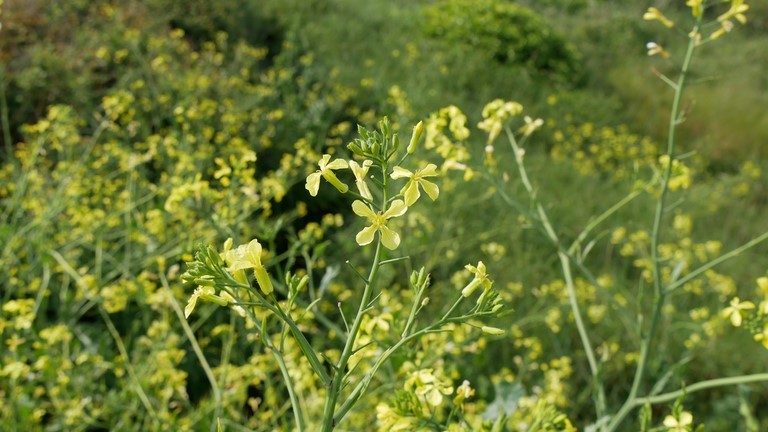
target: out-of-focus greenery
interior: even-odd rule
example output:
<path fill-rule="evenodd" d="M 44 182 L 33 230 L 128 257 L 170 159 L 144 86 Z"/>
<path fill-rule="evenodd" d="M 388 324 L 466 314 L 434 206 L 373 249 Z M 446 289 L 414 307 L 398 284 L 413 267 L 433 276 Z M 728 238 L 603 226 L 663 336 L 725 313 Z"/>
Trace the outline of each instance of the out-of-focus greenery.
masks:
<path fill-rule="evenodd" d="M 483 105 L 496 98 L 520 100 L 530 115 L 546 119 L 543 128 L 532 137 L 525 156 L 537 190 L 565 239 L 573 240 L 590 219 L 622 197 L 652 170 L 665 138 L 671 91 L 654 74 L 679 67 L 646 58 L 645 43 L 654 40 L 673 52 L 685 49 L 679 40 L 657 40 L 659 24 L 641 21 L 648 2 L 391 0 L 169 2 L 5 0 L 0 17 L 2 151 L 0 177 L 0 422 L 17 430 L 212 430 L 220 417 L 226 430 L 290 430 L 292 419 L 278 369 L 256 339 L 245 337 L 244 324 L 220 309 L 205 307 L 187 325 L 180 308 L 194 289 L 177 278 L 199 243 L 219 244 L 230 236 L 242 244 L 257 236 L 273 253 L 268 263 L 281 269 L 294 262 L 313 267 L 313 283 L 341 301 L 355 296 L 355 275 L 339 262 L 361 255 L 352 239 L 360 227 L 349 216 L 347 201 L 321 191 L 319 200 L 309 201 L 303 183 L 323 153 L 342 154 L 358 123 L 369 127 L 383 114 L 404 130 L 422 118 L 446 129 L 460 107 L 471 135 L 458 139 L 445 129 L 448 142 L 419 150 L 417 158 L 458 151 L 473 170 L 447 170 L 439 179 L 441 198 L 432 206 L 410 212 L 402 223 L 403 250 L 432 272 L 434 305 L 468 279 L 461 266 L 483 259 L 513 313 L 495 324 L 509 335 L 491 340 L 461 329 L 434 337 L 415 358 L 400 358 L 366 404 L 340 427 L 356 430 L 387 424 L 398 391 L 418 368 L 434 367 L 441 383 L 457 388 L 468 378 L 476 391 L 467 410 L 478 417 L 506 404 L 512 427 L 564 412 L 581 430 L 593 419 L 589 372 L 572 321 L 554 250 L 481 179 L 486 139 L 476 128 Z M 768 188 L 765 183 L 768 131 L 768 50 L 768 5 L 752 1 L 747 25 L 715 44 L 701 48 L 685 103 L 680 141 L 692 185 L 676 193 L 664 235 L 666 255 L 692 267 L 767 230 Z M 648 382 L 664 381 L 666 390 L 703 379 L 763 371 L 768 352 L 747 333 L 733 330 L 721 313 L 733 296 L 759 301 L 765 294 L 754 283 L 768 271 L 765 245 L 724 264 L 676 294 L 661 323 L 670 330 L 657 351 Z M 652 299 L 637 297 L 648 269 L 647 228 L 653 217 L 652 195 L 628 205 L 603 226 L 583 259 L 598 272 L 603 292 L 584 278 L 575 283 L 603 362 L 609 407 L 619 406 L 629 387 L 639 342 L 635 320 Z M 768 428 L 768 394 L 759 385 L 690 394 L 683 403 L 711 430 Z M 379 299 L 394 316 L 402 311 L 405 277 L 386 269 L 382 277 L 391 285 Z M 323 390 L 312 385 L 295 345 L 285 348 L 303 397 L 311 401 Z M 509 157 L 498 151 L 498 168 L 510 171 L 509 189 L 523 194 Z M 332 330 L 302 327 L 318 346 L 329 342 Z M 334 301 L 320 309 L 333 325 L 343 326 Z M 672 19 L 683 20 L 690 12 L 681 1 L 665 10 Z M 369 339 L 391 337 L 371 323 Z M 670 411 L 660 407 L 653 412 L 655 425 Z M 208 361 L 216 386 L 200 363 Z"/>

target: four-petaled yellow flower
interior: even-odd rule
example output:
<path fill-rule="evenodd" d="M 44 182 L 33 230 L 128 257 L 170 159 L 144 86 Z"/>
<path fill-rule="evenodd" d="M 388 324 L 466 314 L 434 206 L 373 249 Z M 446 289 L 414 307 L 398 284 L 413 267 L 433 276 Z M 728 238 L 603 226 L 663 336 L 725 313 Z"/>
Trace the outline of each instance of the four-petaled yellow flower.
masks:
<path fill-rule="evenodd" d="M 663 422 L 664 426 L 667 428 L 667 432 L 690 432 L 693 424 L 693 417 L 691 413 L 686 411 L 682 411 L 677 417 L 670 415 L 666 416 Z"/>
<path fill-rule="evenodd" d="M 438 175 L 436 164 L 428 164 L 426 167 L 413 173 L 408 170 L 398 166 L 394 168 L 391 174 L 392 179 L 408 178 L 409 180 L 400 192 L 404 197 L 406 206 L 410 207 L 417 201 L 420 196 L 419 185 L 433 201 L 438 198 L 439 192 L 438 186 L 431 182 L 423 178 L 428 177 L 434 177 Z"/>
<path fill-rule="evenodd" d="M 741 325 L 743 320 L 742 311 L 756 308 L 752 302 L 747 301 L 741 303 L 739 297 L 735 297 L 730 301 L 730 306 L 725 308 L 722 312 L 723 316 L 727 318 L 729 317 L 732 324 L 737 327 Z"/>
<path fill-rule="evenodd" d="M 485 264 L 481 261 L 479 261 L 477 267 L 468 264 L 464 267 L 475 276 L 471 282 L 462 290 L 462 295 L 465 297 L 469 297 L 476 289 L 482 285 L 484 289 L 490 289 L 493 283 L 487 276 Z"/>
<path fill-rule="evenodd" d="M 246 245 L 240 245 L 235 249 L 227 251 L 224 258 L 229 266 L 227 269 L 231 274 L 242 270 L 253 269 L 256 280 L 263 293 L 267 295 L 273 291 L 273 287 L 270 276 L 264 267 L 261 262 L 262 247 L 258 241 L 254 239 Z"/>
<path fill-rule="evenodd" d="M 373 162 L 369 160 L 364 160 L 361 167 L 358 163 L 354 161 L 349 161 L 349 167 L 353 173 L 355 177 L 355 182 L 359 192 L 361 196 L 362 196 L 368 200 L 373 200 L 372 195 L 365 180 L 365 178 Z"/>
<path fill-rule="evenodd" d="M 389 208 L 384 213 L 380 212 L 374 213 L 363 201 L 357 200 L 351 205 L 354 213 L 369 220 L 372 224 L 366 227 L 357 234 L 356 239 L 357 243 L 361 246 L 369 244 L 373 241 L 376 231 L 380 232 L 381 243 L 390 250 L 394 250 L 399 246 L 400 238 L 397 233 L 386 226 L 388 219 L 401 216 L 406 212 L 408 208 L 402 200 L 396 200 L 392 202 Z"/>
<path fill-rule="evenodd" d="M 342 193 L 346 193 L 348 190 L 348 186 L 340 181 L 333 172 L 333 170 L 345 169 L 349 167 L 347 160 L 337 159 L 329 163 L 331 156 L 328 154 L 324 154 L 321 160 L 318 162 L 319 170 L 311 174 L 307 177 L 305 187 L 312 196 L 316 196 L 319 190 L 320 178 L 322 177 Z"/>

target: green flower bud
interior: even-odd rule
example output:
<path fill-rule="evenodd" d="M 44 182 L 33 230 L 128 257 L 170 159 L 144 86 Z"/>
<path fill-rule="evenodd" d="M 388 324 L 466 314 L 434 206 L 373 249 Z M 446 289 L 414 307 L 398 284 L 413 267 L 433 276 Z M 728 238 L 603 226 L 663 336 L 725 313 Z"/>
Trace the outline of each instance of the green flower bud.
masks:
<path fill-rule="evenodd" d="M 482 326 L 481 329 L 483 333 L 491 335 L 504 335 L 505 331 L 496 327 Z"/>

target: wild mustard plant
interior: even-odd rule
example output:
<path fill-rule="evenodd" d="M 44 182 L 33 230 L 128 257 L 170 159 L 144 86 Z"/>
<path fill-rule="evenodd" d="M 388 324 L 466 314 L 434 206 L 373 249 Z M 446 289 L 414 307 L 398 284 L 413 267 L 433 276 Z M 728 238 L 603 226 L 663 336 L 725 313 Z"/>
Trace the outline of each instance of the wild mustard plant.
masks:
<path fill-rule="evenodd" d="M 679 243 L 664 243 L 663 237 L 670 211 L 669 199 L 673 193 L 681 193 L 692 187 L 693 173 L 678 154 L 676 133 L 685 116 L 682 110 L 682 99 L 694 54 L 701 45 L 714 41 L 733 29 L 732 19 L 744 24 L 748 7 L 743 1 L 726 2 L 727 9 L 708 24 L 705 20 L 717 6 L 705 1 L 688 1 L 693 21 L 692 30 L 685 34 L 688 44 L 676 80 L 659 73 L 659 77 L 673 89 L 673 95 L 666 150 L 654 152 L 646 141 L 632 139 L 630 148 L 623 147 L 613 155 L 600 153 L 604 149 L 584 144 L 582 137 L 577 136 L 568 141 L 560 131 L 555 156 L 566 151 L 576 156 L 574 160 L 584 170 L 609 167 L 621 177 L 637 174 L 637 164 L 629 173 L 621 164 L 624 158 L 643 161 L 650 170 L 651 179 L 637 183 L 633 191 L 604 213 L 594 218 L 569 246 L 564 242 L 539 195 L 525 165 L 525 145 L 531 134 L 544 123 L 528 117 L 516 121 L 524 110 L 518 102 L 497 100 L 486 105 L 479 128 L 489 133 L 485 152 L 488 175 L 503 200 L 516 209 L 552 244 L 563 273 L 562 290 L 592 378 L 590 391 L 595 407 L 595 430 L 615 431 L 624 427 L 626 417 L 636 408 L 648 403 L 665 403 L 706 388 L 768 380 L 768 373 L 714 379 L 685 385 L 683 389 L 661 394 L 668 380 L 663 375 L 649 391 L 647 387 L 656 346 L 663 331 L 660 322 L 675 310 L 673 293 L 678 291 L 701 292 L 702 286 L 718 291 L 722 301 L 736 290 L 729 278 L 714 272 L 713 267 L 767 239 L 768 232 L 727 253 L 722 253 L 718 242 L 695 244 L 687 235 L 691 225 L 684 214 L 678 213 L 673 227 L 682 233 Z M 595 244 L 590 239 L 591 231 L 620 209 L 645 193 L 655 200 L 655 213 L 650 229 L 629 235 L 629 240 L 621 249 L 622 255 L 635 257 L 634 265 L 641 269 L 642 282 L 637 303 L 640 309 L 638 322 L 626 324 L 640 335 L 639 352 L 627 357 L 635 366 L 632 383 L 625 401 L 619 406 L 609 406 L 604 379 L 608 359 L 615 356 L 618 345 L 595 345 L 596 336 L 590 326 L 599 322 L 605 312 L 605 305 L 591 305 L 587 308 L 585 294 L 579 290 L 580 279 L 574 277 L 577 270 L 599 293 L 607 290 L 606 279 L 597 277 L 587 266 L 584 257 Z M 500 171 L 494 143 L 503 130 L 506 134 L 521 183 L 531 202 L 523 204 L 507 192 L 508 174 Z M 757 340 L 764 339 L 762 314 L 755 304 L 734 298 L 722 314 L 737 326 L 752 316 L 751 322 L 761 322 L 751 326 Z M 692 414 L 678 410 L 662 422 L 665 430 L 693 430 Z M 650 8 L 643 17 L 647 20 L 658 21 L 668 29 L 680 27 L 656 8 Z M 561 311 L 554 310 L 547 314 L 546 321 L 554 331 L 560 331 Z M 708 336 L 723 331 L 717 316 L 712 316 L 712 321 L 703 327 Z M 649 56 L 658 54 L 671 59 L 676 57 L 656 43 L 650 43 Z M 618 231 L 613 234 L 613 242 L 623 242 L 627 232 Z M 613 302 L 626 305 L 626 300 L 615 297 Z M 582 135 L 591 136 L 592 130 L 581 130 Z M 628 150 L 633 154 L 628 158 L 622 153 Z M 708 30 L 714 25 L 720 26 L 716 31 Z"/>
<path fill-rule="evenodd" d="M 284 281 L 274 281 L 262 245 L 255 239 L 234 248 L 230 239 L 220 251 L 208 246 L 201 246 L 182 279 L 197 285 L 184 311 L 187 318 L 201 301 L 231 308 L 248 322 L 247 327 L 253 329 L 279 366 L 288 392 L 296 426 L 300 430 L 311 428 L 333 430 L 366 395 L 368 388 L 393 355 L 409 348 L 420 339 L 447 331 L 457 325 L 469 325 L 490 336 L 503 336 L 504 331 L 479 321 L 497 315 L 503 306 L 483 263 L 467 264 L 466 269 L 472 276 L 470 282 L 455 294 L 455 302 L 441 317 L 422 323 L 422 312 L 430 307 L 428 292 L 430 279 L 424 268 L 413 272 L 408 280 L 411 289 L 409 313 L 398 313 L 398 320 L 380 300 L 384 295 L 378 281 L 382 266 L 397 266 L 409 257 L 387 257 L 398 249 L 402 238 L 393 224 L 419 202 L 422 189 L 432 201 L 439 197 L 439 186 L 426 178 L 438 177 L 437 165 L 431 164 L 414 170 L 403 167 L 425 133 L 421 122 L 414 129 L 408 146 L 403 149 L 387 118 L 380 122 L 378 132 L 359 127 L 359 138 L 347 146 L 362 162 L 323 155 L 318 164 L 319 169 L 307 177 L 305 186 L 310 195 L 316 196 L 322 183 L 330 183 L 338 192 L 355 198 L 351 205 L 353 213 L 365 220 L 354 239 L 361 248 L 373 244 L 375 251 L 367 276 L 356 272 L 362 282 L 362 295 L 353 297 L 358 301 L 357 312 L 348 319 L 339 300 L 339 310 L 344 328 L 338 336 L 342 345 L 341 350 L 314 345 L 297 322 L 301 317 L 319 312 L 319 304 L 328 301 L 321 296 L 314 297 L 307 294 L 308 274 L 286 272 Z M 416 405 L 400 404 L 394 411 L 380 403 L 377 408 L 381 426 L 402 428 L 435 422 L 434 413 L 456 391 L 450 381 L 437 377 L 431 367 L 413 370 L 405 381 L 402 394 Z M 304 410 L 306 402 L 298 395 L 296 378 L 288 369 L 283 347 L 288 336 L 292 337 L 314 373 L 318 388 L 325 388 L 322 416 L 314 418 Z M 458 421 L 469 427 L 468 422 L 454 415 L 471 392 L 465 385 L 457 398 L 451 415 L 440 420 L 448 424 Z M 339 177 L 349 168 L 358 192 L 351 189 Z M 399 331 L 399 337 L 380 339 L 379 332 L 386 334 L 391 330 Z M 272 341 L 277 334 L 280 342 Z"/>

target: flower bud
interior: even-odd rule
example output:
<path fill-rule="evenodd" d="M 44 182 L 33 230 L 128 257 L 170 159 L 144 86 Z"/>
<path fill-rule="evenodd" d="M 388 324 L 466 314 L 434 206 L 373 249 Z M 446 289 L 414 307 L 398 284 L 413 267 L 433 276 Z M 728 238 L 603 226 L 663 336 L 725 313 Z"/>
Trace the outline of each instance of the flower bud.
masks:
<path fill-rule="evenodd" d="M 483 333 L 491 335 L 504 335 L 505 331 L 496 327 L 482 326 L 481 329 Z"/>
<path fill-rule="evenodd" d="M 424 127 L 423 125 L 423 121 L 419 121 L 421 122 L 417 123 L 413 130 L 412 136 L 409 143 L 407 147 L 407 154 L 414 154 L 417 145 L 421 138 L 423 134 Z"/>

